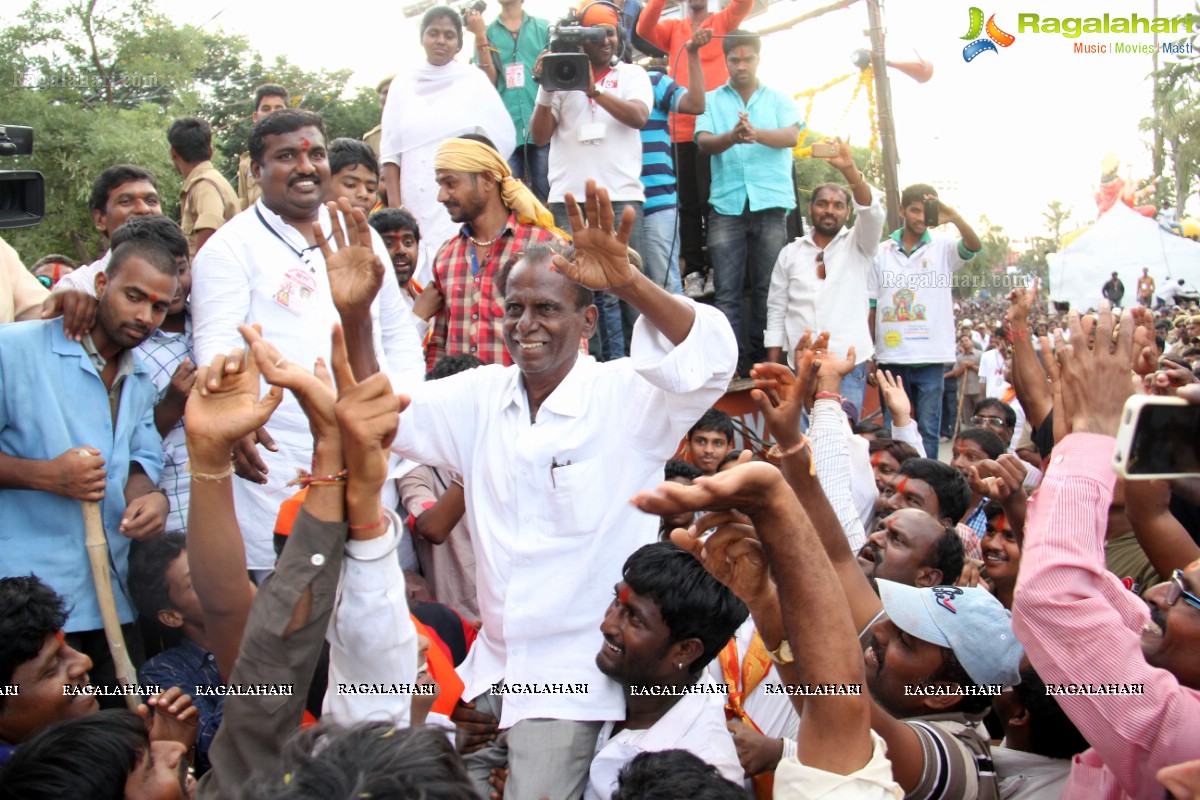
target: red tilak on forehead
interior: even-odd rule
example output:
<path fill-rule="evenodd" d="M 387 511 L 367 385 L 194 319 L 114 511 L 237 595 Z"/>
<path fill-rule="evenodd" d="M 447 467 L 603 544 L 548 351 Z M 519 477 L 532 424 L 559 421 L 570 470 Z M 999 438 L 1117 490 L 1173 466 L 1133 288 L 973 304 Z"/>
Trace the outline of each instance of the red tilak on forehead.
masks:
<path fill-rule="evenodd" d="M 896 485 L 895 491 L 898 495 L 903 493 L 908 482 L 908 477 L 906 476 L 899 481 Z"/>
<path fill-rule="evenodd" d="M 882 452 L 876 452 L 871 458 L 871 462 L 872 466 L 878 466 L 882 458 Z"/>
<path fill-rule="evenodd" d="M 306 139 L 302 139 L 302 147 L 307 150 L 311 147 L 310 141 Z"/>
<path fill-rule="evenodd" d="M 626 586 L 621 588 L 618 592 L 618 598 L 621 604 L 624 605 L 628 604 L 630 596 L 630 589 Z"/>
<path fill-rule="evenodd" d="M 153 302 L 157 302 L 159 298 L 158 297 L 157 295 L 153 294 L 149 294 L 148 296 L 150 301 Z"/>

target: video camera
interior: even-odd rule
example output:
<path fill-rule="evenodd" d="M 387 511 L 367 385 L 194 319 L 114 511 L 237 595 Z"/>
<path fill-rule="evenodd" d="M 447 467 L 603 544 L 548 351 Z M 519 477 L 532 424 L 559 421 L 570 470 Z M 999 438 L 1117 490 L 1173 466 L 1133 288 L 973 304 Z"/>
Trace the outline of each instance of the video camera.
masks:
<path fill-rule="evenodd" d="M 28 227 L 39 224 L 44 217 L 45 205 L 44 178 L 40 172 L 29 170 L 0 170 L 0 229 Z M 0 157 L 30 156 L 33 151 L 33 131 L 31 127 L 0 124 Z"/>
<path fill-rule="evenodd" d="M 590 82 L 589 57 L 582 52 L 584 44 L 602 44 L 607 34 L 602 27 L 584 27 L 579 25 L 580 17 L 572 15 L 564 18 L 549 27 L 549 54 L 543 57 L 541 83 L 549 91 L 587 91 Z"/>

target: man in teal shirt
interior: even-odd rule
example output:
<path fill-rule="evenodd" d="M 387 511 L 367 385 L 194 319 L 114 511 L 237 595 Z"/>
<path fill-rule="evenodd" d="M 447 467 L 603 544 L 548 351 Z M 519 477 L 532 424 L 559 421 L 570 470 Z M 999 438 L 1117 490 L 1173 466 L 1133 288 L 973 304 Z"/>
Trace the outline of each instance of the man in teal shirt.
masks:
<path fill-rule="evenodd" d="M 722 39 L 730 81 L 706 95 L 706 110 L 696 123 L 696 143 L 700 153 L 712 156 L 708 248 L 714 271 L 715 305 L 725 313 L 739 340 L 739 374 L 746 376 L 754 363 L 767 360 L 764 339 L 769 281 L 774 264 L 786 241 L 786 213 L 795 207 L 791 151 L 797 143 L 802 124 L 793 100 L 785 95 L 762 85 L 757 77 L 761 41 L 759 35 L 739 30 Z M 742 291 L 748 271 L 750 280 L 749 320 L 742 320 Z"/>
<path fill-rule="evenodd" d="M 546 203 L 549 194 L 548 165 L 549 145 L 538 147 L 529 135 L 529 122 L 535 106 L 538 84 L 533 79 L 533 67 L 548 43 L 548 24 L 546 20 L 528 15 L 523 9 L 523 0 L 501 0 L 501 13 L 486 29 L 480 12 L 472 10 L 466 11 L 464 25 L 475 35 L 476 51 L 473 60 L 488 76 L 497 88 L 513 122 L 517 135 L 517 145 L 511 155 L 506 154 L 512 174 L 529 186 L 542 203 Z"/>

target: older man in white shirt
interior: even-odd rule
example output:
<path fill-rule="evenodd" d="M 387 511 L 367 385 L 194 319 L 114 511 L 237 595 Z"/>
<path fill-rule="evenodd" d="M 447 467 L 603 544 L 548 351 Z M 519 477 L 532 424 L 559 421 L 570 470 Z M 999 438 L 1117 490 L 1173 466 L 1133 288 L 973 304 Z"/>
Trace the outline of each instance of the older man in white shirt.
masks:
<path fill-rule="evenodd" d="M 330 328 L 342 321 L 349 343 L 368 336 L 370 344 L 356 348 L 355 372 L 360 379 L 377 370 L 387 371 L 398 391 L 422 380 L 424 363 L 414 327 L 395 280 L 383 280 L 384 266 L 390 260 L 381 239 L 362 222 L 348 225 L 349 245 L 341 241 L 341 219 L 351 220 L 346 208 L 335 221 L 322 203 L 330 182 L 323 121 L 316 113 L 288 108 L 260 119 L 250 137 L 252 167 L 264 192 L 258 202 L 215 232 L 195 259 L 190 306 L 197 363 L 205 364 L 240 345 L 239 324 L 257 324 L 285 359 L 311 367 L 318 357 L 330 360 Z M 235 451 L 240 479 L 234 483 L 237 514 L 246 544 L 248 566 L 253 572 L 271 570 L 275 560 L 271 536 L 279 505 L 294 491 L 286 486 L 299 469 L 310 468 L 312 441 L 308 421 L 295 398 L 288 394 L 268 425 L 276 449 L 259 452 L 252 441 L 244 440 Z M 355 281 L 348 261 L 373 257 L 379 262 L 366 270 L 376 281 Z M 327 266 L 325 251 L 338 260 Z M 355 311 L 369 308 L 369 318 Z"/>
<path fill-rule="evenodd" d="M 628 264 L 627 243 L 634 212 L 627 210 L 615 235 L 609 200 L 588 182 L 588 228 L 572 198 L 568 202 L 576 249 L 573 262 L 540 244 L 501 277 L 505 300 L 504 336 L 515 366 L 490 365 L 415 387 L 392 450 L 421 463 L 448 468 L 464 476 L 468 520 L 473 530 L 483 630 L 459 671 L 466 685 L 463 697 L 473 699 L 456 712 L 461 745 L 478 751 L 465 759 L 483 797 L 489 769 L 507 763 L 510 797 L 579 797 L 585 786 L 601 722 L 625 718 L 625 699 L 620 685 L 602 675 L 594 662 L 601 621 L 628 554 L 657 538 L 657 520 L 637 511 L 626 501 L 638 491 L 654 487 L 687 428 L 725 391 L 736 366 L 736 340 L 722 313 L 667 293 Z M 632 357 L 602 364 L 578 354 L 579 342 L 594 330 L 597 314 L 591 290 L 613 292 L 642 313 L 634 331 Z M 556 693 L 555 685 L 586 684 L 585 695 Z M 527 691 L 492 692 L 501 681 Z"/>
<path fill-rule="evenodd" d="M 857 367 L 844 378 L 839 393 L 852 402 L 860 416 L 863 408 L 867 375 L 867 363 L 873 356 L 873 339 L 869 326 L 868 276 L 886 220 L 879 193 L 870 186 L 854 164 L 848 142 L 838 142 L 838 154 L 828 162 L 841 171 L 850 188 L 831 183 L 818 187 L 813 193 L 809 211 L 812 226 L 807 235 L 791 242 L 780 252 L 772 274 L 767 301 L 767 326 L 764 337 L 768 360 L 778 363 L 792 363 L 792 351 L 806 330 L 828 331 L 830 351 L 841 354 L 853 345 Z M 852 206 L 858 217 L 853 228 L 846 228 Z"/>

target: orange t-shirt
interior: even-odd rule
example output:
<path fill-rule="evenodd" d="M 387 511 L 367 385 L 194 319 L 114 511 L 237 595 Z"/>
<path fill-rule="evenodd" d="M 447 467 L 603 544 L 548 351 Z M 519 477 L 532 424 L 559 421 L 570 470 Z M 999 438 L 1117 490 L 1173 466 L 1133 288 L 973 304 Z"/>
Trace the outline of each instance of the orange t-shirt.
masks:
<path fill-rule="evenodd" d="M 693 34 L 690 18 L 659 20 L 666 0 L 649 0 L 643 8 L 636 27 L 638 35 L 669 54 L 669 75 L 682 87 L 686 88 L 689 80 L 687 54 L 681 50 Z M 714 91 L 729 80 L 721 39 L 715 38 L 700 49 L 700 59 L 705 78 L 706 91 Z M 729 6 L 710 16 L 701 24 L 700 28 L 710 28 L 715 36 L 723 36 L 737 29 L 753 8 L 753 0 L 732 0 Z M 693 142 L 696 116 L 688 114 L 671 114 L 670 128 L 672 142 Z"/>

